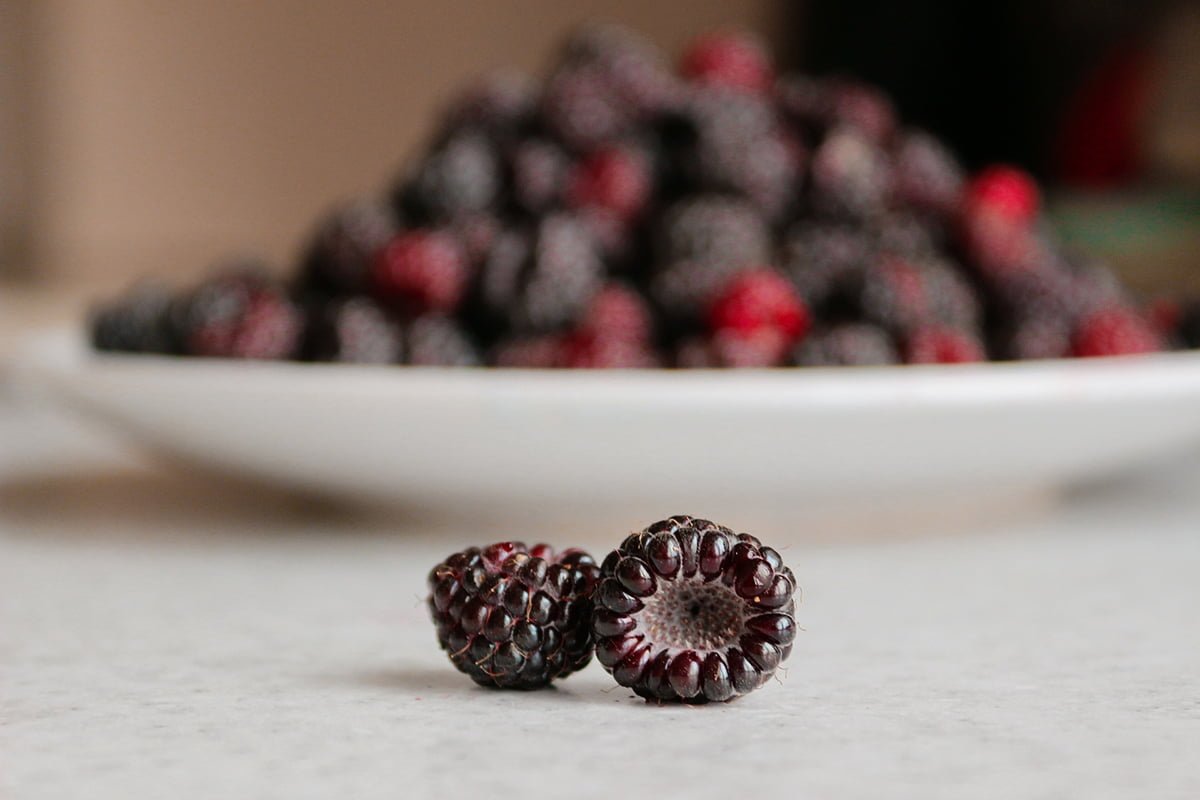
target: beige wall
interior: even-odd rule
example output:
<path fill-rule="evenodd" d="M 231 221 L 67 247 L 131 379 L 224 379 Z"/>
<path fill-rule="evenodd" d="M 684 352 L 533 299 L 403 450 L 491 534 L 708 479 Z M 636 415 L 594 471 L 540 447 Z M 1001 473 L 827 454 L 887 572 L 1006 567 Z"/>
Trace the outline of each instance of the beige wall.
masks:
<path fill-rule="evenodd" d="M 31 28 L 37 112 L 32 118 L 35 166 L 31 195 L 35 213 L 32 231 L 39 263 L 66 273 L 196 270 L 221 253 L 254 251 L 285 260 L 314 216 L 335 199 L 378 188 L 425 136 L 438 103 L 467 77 L 489 67 L 509 64 L 535 70 L 545 63 L 564 32 L 582 20 L 595 17 L 632 24 L 673 51 L 694 34 L 717 25 L 745 25 L 774 34 L 781 4 L 772 0 L 475 0 L 27 0 L 34 11 Z"/>

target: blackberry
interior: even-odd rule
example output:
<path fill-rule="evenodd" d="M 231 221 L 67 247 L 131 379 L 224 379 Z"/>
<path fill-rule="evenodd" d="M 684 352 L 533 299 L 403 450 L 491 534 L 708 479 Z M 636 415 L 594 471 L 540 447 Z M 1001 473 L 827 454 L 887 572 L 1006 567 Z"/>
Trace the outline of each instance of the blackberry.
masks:
<path fill-rule="evenodd" d="M 437 630 L 438 642 L 455 666 L 482 686 L 515 689 L 538 689 L 585 667 L 592 659 L 593 639 L 589 625 L 592 614 L 591 595 L 600 571 L 589 554 L 575 548 L 558 553 L 543 543 L 530 548 L 519 542 L 501 542 L 484 548 L 472 547 L 452 555 L 433 568 L 428 577 L 428 606 Z"/>
<path fill-rule="evenodd" d="M 766 223 L 753 207 L 738 199 L 715 194 L 695 196 L 681 201 L 667 210 L 659 226 L 661 262 L 693 261 L 724 266 L 733 270 L 749 265 L 765 263 L 771 258 L 771 239 Z"/>
<path fill-rule="evenodd" d="M 314 234 L 302 260 L 297 288 L 302 292 L 322 295 L 359 293 L 367 288 L 373 263 L 378 254 L 397 233 L 398 223 L 394 212 L 388 204 L 372 199 L 360 199 L 339 208 L 326 216 Z"/>
<path fill-rule="evenodd" d="M 592 626 L 596 637 L 596 657 L 617 682 L 650 701 L 723 702 L 744 695 L 765 684 L 790 654 L 797 629 L 794 614 L 795 577 L 776 551 L 748 534 L 734 534 L 729 528 L 688 516 L 674 516 L 629 536 L 601 565 Z"/>
<path fill-rule="evenodd" d="M 311 314 L 303 353 L 307 359 L 317 361 L 374 364 L 399 363 L 402 355 L 402 339 L 399 325 L 378 305 L 366 297 L 356 297 L 323 304 Z"/>
<path fill-rule="evenodd" d="M 523 141 L 514 149 L 512 159 L 512 189 L 515 202 L 521 209 L 532 214 L 540 215 L 560 206 L 565 196 L 568 178 L 571 168 L 571 159 L 560 146 L 548 140 L 535 138 Z"/>
<path fill-rule="evenodd" d="M 896 148 L 894 166 L 894 186 L 897 198 L 901 203 L 919 211 L 931 213 L 939 217 L 949 217 L 957 208 L 962 194 L 965 176 L 962 168 L 954 157 L 936 138 L 922 131 L 910 131 L 903 136 Z"/>
<path fill-rule="evenodd" d="M 409 191 L 408 202 L 415 202 L 425 218 L 441 222 L 452 220 L 460 215 L 488 211 L 493 207 L 501 187 L 500 164 L 491 142 L 481 133 L 468 131 L 450 137 L 425 158 L 418 168 Z"/>
<path fill-rule="evenodd" d="M 529 76 L 513 70 L 500 70 L 484 76 L 469 87 L 452 102 L 445 116 L 446 130 L 452 132 L 468 129 L 484 131 L 493 141 L 506 141 L 518 135 L 531 121 L 536 113 L 538 98 L 537 86 Z"/>
<path fill-rule="evenodd" d="M 930 311 L 930 305 L 925 273 L 915 264 L 906 259 L 889 256 L 884 256 L 871 265 L 864 273 L 858 297 L 858 309 L 864 319 L 881 326 L 895 334 L 902 334 L 926 322 Z"/>
<path fill-rule="evenodd" d="M 844 78 L 834 78 L 826 84 L 826 110 L 829 116 L 828 124 L 832 127 L 845 126 L 852 128 L 877 145 L 886 145 L 891 138 L 896 127 L 896 112 L 891 100 L 879 88 L 857 81 Z"/>
<path fill-rule="evenodd" d="M 942 250 L 939 232 L 917 215 L 906 213 L 889 213 L 873 220 L 869 230 L 879 251 L 906 258 L 922 258 L 935 257 Z"/>
<path fill-rule="evenodd" d="M 583 27 L 570 38 L 564 52 L 564 65 L 569 68 L 589 67 L 598 69 L 606 75 L 616 94 L 641 118 L 651 117 L 673 106 L 677 101 L 678 91 L 676 79 L 664 63 L 660 53 L 650 42 L 619 26 L 607 24 L 594 24 Z"/>
<path fill-rule="evenodd" d="M 749 92 L 765 92 L 771 85 L 774 79 L 774 70 L 766 47 L 757 37 L 744 33 L 715 33 L 697 39 L 689 48 L 681 60 L 680 73 L 697 83 Z"/>
<path fill-rule="evenodd" d="M 1071 354 L 1072 338 L 1072 325 L 1066 318 L 1031 315 L 1020 315 L 1004 321 L 996 340 L 996 350 L 1000 358 L 1024 360 L 1031 359 L 1065 358 Z"/>
<path fill-rule="evenodd" d="M 404 363 L 414 366 L 450 366 L 461 367 L 478 365 L 480 361 L 479 355 L 470 339 L 454 319 L 440 314 L 424 314 L 411 321 L 406 327 L 404 333 Z"/>
<path fill-rule="evenodd" d="M 459 306 L 468 285 L 470 269 L 458 240 L 449 231 L 437 229 L 416 229 L 401 233 L 390 242 L 377 257 L 372 276 L 373 293 L 382 303 L 413 315 L 432 311 L 451 312 Z"/>
<path fill-rule="evenodd" d="M 948 260 L 933 255 L 918 262 L 922 271 L 925 296 L 930 318 L 939 323 L 966 330 L 977 330 L 981 325 L 983 314 L 982 304 L 973 285 L 965 276 L 960 268 Z"/>
<path fill-rule="evenodd" d="M 567 326 L 579 316 L 600 286 L 603 267 L 592 238 L 581 220 L 566 214 L 554 214 L 542 219 L 532 232 L 509 231 L 498 239 L 485 266 L 481 280 L 482 301 L 488 314 L 513 330 L 523 332 L 547 331 Z"/>
<path fill-rule="evenodd" d="M 811 222 L 799 223 L 789 231 L 784 249 L 784 263 L 786 271 L 804 299 L 817 311 L 819 316 L 835 315 L 841 310 L 833 306 L 845 304 L 846 299 L 861 285 L 863 272 L 875 257 L 875 250 L 869 237 L 853 226 Z"/>
<path fill-rule="evenodd" d="M 795 131 L 807 141 L 812 142 L 822 137 L 830 122 L 831 95 L 828 82 L 803 75 L 787 75 L 776 82 L 774 94 L 775 103 L 780 113 Z"/>
<path fill-rule="evenodd" d="M 740 261 L 710 261 L 680 260 L 659 269 L 650 283 L 650 294 L 670 325 L 687 327 L 699 324 L 705 320 L 725 284 L 739 271 Z"/>
<path fill-rule="evenodd" d="M 817 210 L 832 217 L 866 218 L 881 212 L 888 200 L 892 180 L 888 162 L 882 151 L 868 138 L 856 129 L 844 126 L 832 130 L 813 154 L 810 167 L 812 201 Z"/>
<path fill-rule="evenodd" d="M 169 354 L 176 350 L 170 322 L 172 297 L 168 289 L 157 284 L 143 283 L 137 285 L 114 301 L 93 310 L 89 325 L 92 344 L 98 350 L 115 352 Z"/>
<path fill-rule="evenodd" d="M 548 129 L 570 148 L 581 153 L 617 140 L 629 132 L 634 124 L 635 112 L 622 98 L 610 75 L 597 66 L 583 66 L 562 70 L 552 79 L 546 89 L 542 105 L 542 118 Z"/>
<path fill-rule="evenodd" d="M 892 339 L 885 330 L 873 324 L 848 322 L 835 325 L 827 329 L 815 330 L 803 339 L 793 352 L 793 362 L 799 366 L 869 366 L 895 364 L 900 359 Z"/>
<path fill-rule="evenodd" d="M 207 280 L 191 292 L 176 300 L 172 310 L 172 321 L 185 354 L 200 356 L 251 359 L 287 359 L 295 356 L 301 346 L 304 325 L 301 312 L 280 288 L 267 278 L 257 265 L 236 267 Z"/>
<path fill-rule="evenodd" d="M 771 368 L 785 365 L 793 340 L 777 328 L 764 327 L 751 331 L 725 330 L 684 338 L 675 349 L 674 358 L 675 365 L 682 368 Z"/>

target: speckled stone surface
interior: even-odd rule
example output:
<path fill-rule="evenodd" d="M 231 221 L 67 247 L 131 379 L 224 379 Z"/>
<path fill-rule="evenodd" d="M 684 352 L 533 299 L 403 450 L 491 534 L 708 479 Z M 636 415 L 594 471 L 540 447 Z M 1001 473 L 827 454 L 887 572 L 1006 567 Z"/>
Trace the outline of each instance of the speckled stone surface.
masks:
<path fill-rule="evenodd" d="M 733 704 L 700 708 L 652 707 L 614 686 L 597 664 L 552 690 L 517 695 L 479 689 L 450 668 L 437 647 L 421 601 L 427 567 L 462 543 L 499 533 L 396 534 L 380 519 L 356 523 L 233 490 L 175 485 L 144 473 L 102 477 L 24 479 L 12 458 L 0 465 L 0 793 L 5 799 L 137 798 L 654 797 L 724 798 L 748 796 L 835 798 L 1192 798 L 1200 796 L 1200 491 L 1200 467 L 1176 467 L 1092 493 L 1036 521 L 927 537 L 905 535 L 841 544 L 805 544 L 801 531 L 754 531 L 779 544 L 805 590 L 797 617 L 804 630 L 778 681 Z M 6 448 L 31 435 L 25 425 L 0 427 Z"/>

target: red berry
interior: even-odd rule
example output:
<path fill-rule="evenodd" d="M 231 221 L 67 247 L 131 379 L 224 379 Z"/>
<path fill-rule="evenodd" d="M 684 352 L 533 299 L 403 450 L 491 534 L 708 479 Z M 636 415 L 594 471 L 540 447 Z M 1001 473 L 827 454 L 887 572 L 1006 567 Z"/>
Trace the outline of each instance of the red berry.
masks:
<path fill-rule="evenodd" d="M 1030 175 L 1021 169 L 1004 165 L 995 165 L 985 169 L 972 178 L 967 187 L 965 197 L 966 212 L 969 218 L 985 215 L 995 215 L 1015 222 L 1029 223 L 1037 216 L 1040 206 L 1040 193 L 1036 183 Z"/>
<path fill-rule="evenodd" d="M 905 362 L 913 364 L 961 363 L 982 361 L 986 358 L 982 345 L 975 337 L 966 332 L 935 325 L 927 325 L 916 330 L 908 337 Z"/>
<path fill-rule="evenodd" d="M 653 322 L 649 306 L 637 292 L 619 283 L 609 283 L 592 299 L 579 325 L 580 330 L 610 338 L 644 343 L 651 338 Z"/>
<path fill-rule="evenodd" d="M 1079 322 L 1073 337 L 1073 354 L 1079 357 L 1125 355 L 1158 352 L 1162 347 L 1162 343 L 1146 320 L 1131 309 L 1115 306 L 1092 313 Z"/>
<path fill-rule="evenodd" d="M 375 265 L 374 284 L 381 299 L 400 304 L 413 313 L 432 311 L 450 312 L 457 308 L 464 294 L 468 277 L 464 256 L 456 240 L 447 233 L 434 230 L 414 230 L 397 235 L 383 251 Z"/>
<path fill-rule="evenodd" d="M 566 337 L 559 352 L 560 365 L 569 368 L 648 368 L 659 366 L 658 359 L 648 343 L 644 341 L 604 335 L 583 330 Z"/>
<path fill-rule="evenodd" d="M 749 334 L 765 329 L 779 331 L 788 343 L 796 341 L 808 330 L 810 323 L 808 310 L 788 279 L 776 270 L 760 268 L 743 272 L 732 279 L 719 295 L 710 312 L 710 325 L 715 332 L 730 331 Z"/>
<path fill-rule="evenodd" d="M 684 76 L 699 83 L 756 92 L 766 91 L 773 83 L 774 73 L 767 50 L 758 39 L 747 34 L 733 33 L 715 33 L 700 38 L 693 43 L 682 59 L 681 71 Z"/>
<path fill-rule="evenodd" d="M 637 217 L 645 207 L 651 191 L 651 177 L 646 159 L 640 153 L 624 148 L 613 147 L 597 151 L 573 168 L 568 187 L 568 203 L 577 209 L 596 208 L 604 209 L 626 220 Z"/>

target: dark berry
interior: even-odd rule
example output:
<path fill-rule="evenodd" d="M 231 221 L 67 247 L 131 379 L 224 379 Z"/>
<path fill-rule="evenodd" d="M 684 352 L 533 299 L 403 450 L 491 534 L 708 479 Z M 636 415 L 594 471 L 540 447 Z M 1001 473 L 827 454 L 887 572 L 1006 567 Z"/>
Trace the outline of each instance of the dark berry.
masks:
<path fill-rule="evenodd" d="M 882 150 L 856 129 L 844 126 L 832 130 L 813 154 L 810 169 L 812 200 L 815 207 L 823 213 L 836 217 L 864 218 L 880 212 L 887 202 L 892 180 L 889 164 Z"/>
<path fill-rule="evenodd" d="M 374 262 L 380 252 L 396 234 L 398 225 L 394 212 L 389 204 L 372 199 L 361 199 L 336 210 L 326 217 L 315 232 L 302 261 L 299 287 L 302 293 L 333 294 L 355 293 L 363 291 L 367 288 Z"/>
<path fill-rule="evenodd" d="M 770 250 L 769 232 L 762 218 L 753 208 L 741 201 L 717 195 L 706 195 L 683 201 L 668 210 L 661 225 L 661 247 L 664 262 L 684 260 L 729 264 L 735 269 L 749 264 L 762 263 L 769 258 Z"/>
<path fill-rule="evenodd" d="M 806 333 L 810 324 L 808 310 L 791 283 L 783 274 L 775 270 L 762 268 L 740 272 L 724 286 L 713 305 L 709 317 L 709 326 L 714 331 L 728 331 L 748 334 L 763 329 L 777 330 L 790 342 L 798 339 Z"/>
<path fill-rule="evenodd" d="M 228 271 L 206 281 L 176 302 L 172 315 L 185 354 L 201 356 L 252 359 L 288 359 L 298 354 L 304 328 L 303 317 L 300 311 L 280 288 L 267 278 L 258 267 Z"/>
<path fill-rule="evenodd" d="M 626 103 L 611 75 L 598 66 L 586 65 L 562 70 L 552 78 L 546 89 L 542 106 L 542 117 L 547 127 L 567 146 L 579 152 L 584 152 L 617 140 L 631 130 L 637 112 Z"/>
<path fill-rule="evenodd" d="M 143 283 L 135 286 L 129 291 L 112 302 L 96 309 L 91 313 L 90 326 L 92 344 L 97 350 L 119 352 L 168 354 L 174 351 L 176 345 L 170 322 L 172 298 L 166 287 L 155 284 Z"/>
<path fill-rule="evenodd" d="M 498 239 L 485 266 L 481 280 L 482 301 L 488 313 L 513 330 L 528 332 L 546 331 L 566 326 L 578 318 L 600 286 L 603 269 L 594 241 L 583 223 L 570 215 L 558 214 L 543 218 L 532 232 L 509 231 Z"/>
<path fill-rule="evenodd" d="M 752 92 L 765 92 L 770 86 L 774 78 L 774 71 L 766 48 L 760 40 L 751 35 L 743 33 L 715 33 L 697 39 L 689 48 L 682 58 L 680 70 L 684 76 L 698 83 Z"/>
<path fill-rule="evenodd" d="M 593 24 L 580 29 L 570 39 L 565 49 L 564 62 L 567 68 L 586 66 L 598 69 L 605 74 L 617 95 L 640 117 L 646 118 L 670 108 L 677 100 L 678 91 L 674 77 L 664 63 L 660 53 L 650 42 L 621 27 L 607 24 Z"/>
<path fill-rule="evenodd" d="M 905 362 L 911 364 L 935 364 L 962 363 L 982 361 L 987 358 L 983 345 L 976 336 L 966 331 L 934 324 L 919 326 L 908 335 L 905 350 Z"/>
<path fill-rule="evenodd" d="M 398 363 L 402 355 L 402 341 L 400 327 L 385 311 L 367 297 L 356 297 L 324 304 L 313 312 L 306 335 L 305 358 L 317 361 L 381 364 Z"/>
<path fill-rule="evenodd" d="M 1130 308 L 1115 306 L 1091 313 L 1079 321 L 1073 336 L 1073 355 L 1080 357 L 1126 355 L 1157 352 L 1162 349 L 1162 343 L 1146 320 Z"/>
<path fill-rule="evenodd" d="M 432 311 L 449 312 L 457 308 L 466 290 L 469 274 L 464 254 L 456 238 L 446 230 L 419 229 L 404 232 L 395 237 L 382 251 L 376 261 L 373 276 L 373 290 L 380 300 L 407 313 L 416 314 Z"/>
<path fill-rule="evenodd" d="M 515 202 L 525 211 L 535 214 L 541 214 L 560 206 L 564 199 L 571 166 L 571 159 L 560 146 L 548 140 L 535 138 L 523 141 L 515 147 L 512 158 L 512 189 Z"/>
<path fill-rule="evenodd" d="M 838 78 L 829 81 L 825 88 L 828 119 L 829 126 L 847 126 L 856 130 L 876 144 L 885 145 L 891 138 L 896 126 L 896 113 L 891 101 L 879 88 L 853 80 Z"/>
<path fill-rule="evenodd" d="M 425 314 L 414 319 L 406 326 L 405 333 L 404 363 L 415 366 L 449 366 L 460 367 L 477 365 L 480 361 L 478 353 L 468 336 L 453 318 L 438 314 Z"/>
<path fill-rule="evenodd" d="M 746 534 L 739 534 L 706 520 L 677 515 L 630 536 L 602 564 L 592 621 L 597 659 L 615 679 L 649 701 L 697 703 L 732 700 L 765 684 L 791 652 L 797 629 L 794 614 L 795 579 L 790 569 L 783 565 L 778 552 Z"/>
<path fill-rule="evenodd" d="M 813 222 L 805 222 L 797 225 L 788 233 L 784 253 L 786 271 L 804 299 L 822 314 L 836 311 L 831 305 L 844 300 L 861 285 L 863 271 L 875 258 L 875 249 L 870 238 L 859 229 L 846 225 L 835 225 Z"/>
<path fill-rule="evenodd" d="M 446 128 L 451 131 L 467 129 L 483 130 L 494 140 L 499 141 L 513 137 L 531 120 L 536 110 L 538 95 L 535 81 L 518 71 L 502 70 L 484 76 L 469 87 L 452 102 L 446 114 Z"/>
<path fill-rule="evenodd" d="M 894 176 L 894 189 L 898 200 L 919 211 L 932 213 L 942 217 L 950 216 L 957 207 L 962 196 L 964 177 L 962 168 L 950 152 L 934 137 L 922 131 L 914 131 L 906 134 L 899 142 L 895 153 Z"/>
<path fill-rule="evenodd" d="M 491 210 L 501 186 L 499 162 L 491 142 L 482 133 L 467 131 L 452 136 L 440 145 L 420 164 L 410 188 L 412 201 L 418 203 L 422 213 L 433 220 L 448 221 L 460 215 Z"/>
<path fill-rule="evenodd" d="M 1072 326 L 1068 318 L 1063 317 L 1028 315 L 1018 315 L 1005 321 L 997 337 L 996 347 L 999 357 L 1011 359 L 1031 359 L 1064 358 L 1071 354 L 1071 338 Z"/>
<path fill-rule="evenodd" d="M 793 351 L 793 362 L 800 366 L 871 366 L 893 364 L 899 362 L 899 356 L 891 336 L 885 330 L 873 324 L 848 322 L 810 332 Z"/>
<path fill-rule="evenodd" d="M 580 550 L 569 550 L 556 554 L 547 544 L 528 548 L 520 542 L 502 542 L 480 549 L 475 546 L 450 556 L 430 571 L 428 604 L 440 644 L 456 667 L 482 686 L 517 689 L 539 689 L 584 667 L 590 662 L 593 650 L 591 594 L 600 572 L 592 558 Z"/>

